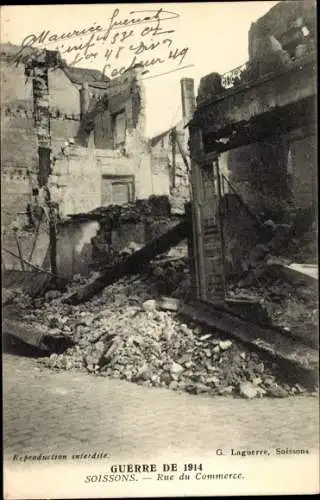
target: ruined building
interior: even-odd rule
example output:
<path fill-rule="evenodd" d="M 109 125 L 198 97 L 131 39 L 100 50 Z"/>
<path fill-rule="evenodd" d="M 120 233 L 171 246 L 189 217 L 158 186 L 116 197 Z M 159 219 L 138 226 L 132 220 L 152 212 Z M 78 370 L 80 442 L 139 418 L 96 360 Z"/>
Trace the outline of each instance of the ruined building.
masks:
<path fill-rule="evenodd" d="M 128 201 L 136 197 L 146 197 L 152 194 L 151 172 L 144 129 L 144 98 L 143 89 L 139 82 L 139 68 L 130 70 L 124 75 L 111 81 L 98 71 L 76 68 L 60 67 L 48 71 L 52 159 L 52 171 L 48 183 L 59 206 L 61 216 L 91 209 L 100 205 Z M 2 113 L 2 186 L 4 197 L 3 216 L 10 219 L 18 212 L 22 212 L 33 194 L 39 187 L 39 165 L 33 111 L 32 79 L 25 76 L 25 66 L 23 60 L 16 64 L 14 57 L 20 48 L 12 45 L 6 45 L 1 48 Z"/>
<path fill-rule="evenodd" d="M 193 188 L 196 213 L 195 231 L 199 236 L 197 241 L 198 295 L 207 301 L 223 296 L 223 263 L 227 262 L 232 270 L 244 268 L 251 249 L 259 240 L 260 229 L 259 220 L 268 220 L 272 223 L 290 224 L 293 214 L 302 209 L 311 211 L 317 200 L 316 185 L 316 45 L 315 4 L 311 1 L 280 2 L 250 27 L 249 35 L 249 62 L 223 75 L 212 73 L 201 79 L 197 100 L 197 108 L 189 125 L 191 154 L 193 161 Z"/>
<path fill-rule="evenodd" d="M 129 68 L 123 75 L 111 80 L 97 70 L 68 67 L 57 52 L 48 51 L 37 53 L 35 49 L 25 50 L 21 53 L 18 46 L 8 44 L 1 46 L 1 71 L 2 93 L 1 126 L 2 162 L 2 241 L 11 254 L 6 253 L 6 268 L 21 268 L 21 263 L 17 257 L 17 236 L 13 229 L 18 227 L 24 231 L 19 237 L 22 255 L 30 255 L 30 261 L 41 266 L 47 261 L 48 237 L 45 217 L 40 216 L 45 205 L 48 193 L 57 210 L 59 224 L 57 245 L 61 247 L 63 239 L 72 240 L 70 234 L 64 238 L 61 223 L 75 214 L 85 214 L 100 207 L 125 204 L 139 200 L 145 200 L 152 195 L 165 195 L 178 202 L 177 213 L 184 213 L 184 202 L 189 198 L 187 166 L 181 159 L 177 144 L 173 155 L 169 145 L 172 157 L 164 166 L 156 152 L 157 142 L 146 138 L 145 125 L 146 100 L 141 67 Z M 179 147 L 186 149 L 185 132 L 181 129 Z M 81 239 L 83 230 L 73 228 L 71 232 Z M 96 223 L 91 236 L 86 233 L 86 241 L 98 231 Z M 174 177 L 171 172 L 170 164 L 174 165 Z M 175 127 L 169 134 L 170 141 Z"/>
<path fill-rule="evenodd" d="M 217 150 L 221 152 L 220 165 L 227 165 L 231 181 L 234 181 L 248 203 L 254 208 L 273 212 L 275 208 L 281 208 L 281 204 L 290 202 L 295 206 L 308 206 L 315 198 L 316 181 L 314 164 L 315 152 L 315 136 L 312 130 L 315 124 L 315 6 L 312 1 L 281 2 L 251 26 L 249 33 L 249 59 L 248 63 L 222 76 L 214 73 L 202 78 L 198 95 L 198 108 L 195 119 L 201 122 L 205 152 Z M 265 127 L 258 140 L 258 128 L 254 123 L 258 116 Z"/>
<path fill-rule="evenodd" d="M 126 71 L 123 75 L 111 80 L 99 71 L 66 66 L 65 64 L 48 71 L 51 147 L 51 173 L 42 172 L 39 166 L 37 135 L 34 120 L 34 102 L 32 78 L 25 75 L 26 58 L 33 52 L 23 51 L 23 57 L 17 58 L 19 47 L 11 44 L 1 45 L 2 128 L 2 210 L 4 226 L 24 212 L 28 203 L 32 202 L 42 183 L 47 184 L 55 201 L 59 204 L 59 213 L 61 217 L 88 211 L 100 206 L 124 203 L 147 198 L 151 195 L 170 195 L 181 200 L 181 206 L 188 197 L 184 162 L 179 161 L 180 154 L 177 150 L 171 163 L 177 163 L 175 180 L 170 173 L 170 160 L 163 168 L 156 153 L 155 141 L 146 139 L 145 124 L 146 109 L 145 92 L 141 76 L 142 68 L 137 66 Z M 177 187 L 183 176 L 183 188 L 172 191 L 172 187 Z"/>

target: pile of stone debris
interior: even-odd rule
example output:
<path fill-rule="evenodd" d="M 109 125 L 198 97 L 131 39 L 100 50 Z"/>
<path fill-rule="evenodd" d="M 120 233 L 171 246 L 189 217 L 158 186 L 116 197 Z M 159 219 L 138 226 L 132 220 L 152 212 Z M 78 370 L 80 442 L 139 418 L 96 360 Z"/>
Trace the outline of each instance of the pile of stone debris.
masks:
<path fill-rule="evenodd" d="M 113 228 L 128 222 L 138 222 L 144 219 L 162 217 L 170 217 L 171 210 L 168 196 L 151 196 L 147 199 L 137 200 L 135 202 L 131 202 L 121 205 L 109 205 L 105 207 L 100 207 L 95 209 L 88 213 L 82 214 L 80 213 L 73 217 L 74 219 L 83 217 L 84 215 L 86 219 L 92 218 L 103 222 L 109 221 Z"/>
<path fill-rule="evenodd" d="M 105 376 L 123 379 L 147 386 L 167 387 L 173 390 L 200 394 L 241 396 L 249 399 L 262 396 L 279 397 L 302 393 L 306 391 L 300 384 L 286 383 L 278 369 L 277 364 L 265 359 L 239 342 L 222 336 L 218 333 L 192 323 L 183 322 L 176 311 L 177 298 L 161 302 L 156 282 L 149 276 L 137 275 L 119 281 L 108 287 L 98 296 L 83 304 L 75 306 L 63 302 L 64 296 L 56 291 L 49 291 L 43 299 L 32 300 L 22 294 L 16 298 L 21 310 L 21 319 L 30 324 L 39 324 L 52 336 L 64 333 L 74 344 L 61 354 L 54 353 L 42 358 L 38 361 L 51 369 L 60 370 L 84 370 L 97 376 Z M 77 277 L 77 286 L 82 278 Z"/>
<path fill-rule="evenodd" d="M 228 296 L 234 299 L 244 297 L 249 298 L 256 302 L 257 306 L 253 314 L 252 321 L 269 326 L 274 327 L 286 332 L 294 337 L 302 338 L 307 344 L 317 347 L 318 337 L 318 320 L 317 293 L 312 291 L 311 287 L 294 287 L 280 278 L 271 284 L 263 280 L 245 288 L 234 285 L 229 287 Z"/>

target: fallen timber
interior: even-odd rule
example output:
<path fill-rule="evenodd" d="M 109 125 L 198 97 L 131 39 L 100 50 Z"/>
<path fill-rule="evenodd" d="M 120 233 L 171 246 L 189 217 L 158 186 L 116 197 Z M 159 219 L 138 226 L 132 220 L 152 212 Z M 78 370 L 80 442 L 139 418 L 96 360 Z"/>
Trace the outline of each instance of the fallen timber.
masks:
<path fill-rule="evenodd" d="M 74 344 L 71 339 L 60 333 L 56 335 L 49 334 L 42 326 L 35 324 L 29 325 L 25 322 L 18 321 L 8 316 L 2 319 L 2 335 L 5 340 L 13 341 L 27 345 L 35 349 L 38 354 L 47 355 L 53 353 L 60 353 L 69 347 Z M 5 314 L 5 308 L 3 308 L 3 313 Z"/>
<path fill-rule="evenodd" d="M 127 275 L 134 274 L 140 271 L 142 266 L 149 262 L 158 255 L 167 251 L 173 246 L 177 244 L 182 240 L 187 237 L 191 230 L 191 226 L 189 221 L 185 219 L 161 236 L 153 240 L 118 264 L 105 271 L 97 278 L 71 294 L 64 299 L 64 302 L 70 304 L 77 304 L 85 301 L 91 298 L 95 295 L 103 290 L 106 286 L 110 285 L 122 277 Z"/>
<path fill-rule="evenodd" d="M 182 304 L 177 313 L 199 323 L 216 329 L 228 336 L 234 337 L 260 351 L 287 364 L 289 369 L 300 370 L 313 378 L 317 372 L 319 359 L 317 349 L 303 342 L 302 338 L 293 337 L 275 328 L 264 326 L 251 322 L 249 318 L 244 319 L 233 312 L 227 304 L 222 303 L 217 307 L 201 302 L 193 304 Z M 66 303 L 77 304 L 88 300 L 108 286 L 115 282 L 123 276 L 139 272 L 142 265 L 150 261 L 157 255 L 166 251 L 183 239 L 187 237 L 191 229 L 188 220 L 184 220 L 165 234 L 152 241 L 117 265 L 107 270 L 100 276 L 92 282 L 87 284 L 63 299 Z"/>
<path fill-rule="evenodd" d="M 259 325 L 251 322 L 249 317 L 244 319 L 240 317 L 228 308 L 231 304 L 225 303 L 215 306 L 202 303 L 182 304 L 176 313 L 182 316 L 215 329 L 229 337 L 233 337 L 276 360 L 286 364 L 289 372 L 306 374 L 309 379 L 315 380 L 318 366 L 318 353 L 316 349 L 306 343 L 303 339 L 290 337 L 289 333 L 281 332 L 271 327 Z M 142 266 L 159 254 L 166 252 L 169 248 L 188 236 L 191 227 L 186 219 L 165 234 L 152 241 L 119 264 L 110 269 L 106 269 L 101 276 L 97 279 L 62 299 L 65 302 L 74 304 L 86 301 L 122 277 L 131 274 L 143 271 Z M 8 335 L 39 349 L 43 354 L 53 352 L 62 352 L 67 346 L 69 340 L 62 335 L 48 336 L 43 328 L 31 327 L 8 318 L 3 325 L 3 332 Z"/>

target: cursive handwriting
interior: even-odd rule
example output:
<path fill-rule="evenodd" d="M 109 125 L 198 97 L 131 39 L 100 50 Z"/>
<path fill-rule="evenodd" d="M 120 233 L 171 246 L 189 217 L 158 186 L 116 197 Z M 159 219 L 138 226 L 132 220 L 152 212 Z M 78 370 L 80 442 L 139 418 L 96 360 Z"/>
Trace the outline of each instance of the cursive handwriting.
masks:
<path fill-rule="evenodd" d="M 138 65 L 142 66 L 145 74 L 150 72 L 155 66 L 172 65 L 172 71 L 176 71 L 178 67 L 182 65 L 189 52 L 189 48 L 177 46 L 174 39 L 175 29 L 170 29 L 162 23 L 178 18 L 179 14 L 161 8 L 154 10 L 139 10 L 131 11 L 127 17 L 121 17 L 119 8 L 115 8 L 107 24 L 95 22 L 88 26 L 61 33 L 56 33 L 49 30 L 44 30 L 38 34 L 34 33 L 30 34 L 23 39 L 20 50 L 15 57 L 17 62 L 23 61 L 24 54 L 32 49 L 49 49 L 59 51 L 62 57 L 70 59 L 69 66 L 75 66 L 81 64 L 91 63 L 99 58 L 99 63 L 103 57 L 103 73 L 108 72 L 108 76 L 112 78 L 119 76 L 132 67 Z"/>

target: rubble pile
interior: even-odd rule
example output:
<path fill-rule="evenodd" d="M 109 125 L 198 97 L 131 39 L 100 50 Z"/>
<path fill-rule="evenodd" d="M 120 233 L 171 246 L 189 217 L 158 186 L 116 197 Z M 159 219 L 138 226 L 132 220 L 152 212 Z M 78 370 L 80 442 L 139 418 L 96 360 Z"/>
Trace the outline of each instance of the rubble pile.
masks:
<path fill-rule="evenodd" d="M 317 291 L 310 286 L 301 285 L 293 286 L 279 276 L 276 280 L 273 276 L 267 276 L 267 274 L 256 279 L 252 279 L 248 285 L 244 286 L 243 283 L 237 283 L 229 284 L 228 291 L 228 295 L 233 298 L 248 297 L 254 299 L 259 306 L 252 318 L 253 321 L 279 328 L 289 333 L 293 336 L 299 337 L 304 339 L 304 341 L 312 345 L 317 345 L 318 339 L 318 318 Z"/>
<path fill-rule="evenodd" d="M 151 279 L 155 284 L 158 293 L 162 295 L 170 295 L 175 298 L 181 298 L 185 300 L 191 299 L 192 291 L 192 284 L 190 271 L 188 263 L 188 257 L 184 257 L 173 259 L 166 257 L 162 259 L 156 259 L 150 263 L 148 271 Z"/>
<path fill-rule="evenodd" d="M 81 214 L 73 217 L 82 217 L 99 221 L 100 228 L 97 234 L 92 240 L 93 249 L 92 254 L 92 263 L 91 268 L 95 270 L 100 270 L 109 266 L 118 265 L 129 255 L 141 249 L 144 245 L 161 236 L 171 229 L 181 221 L 181 217 L 172 214 L 168 196 L 152 196 L 146 200 L 141 200 L 123 205 L 111 205 L 107 207 L 100 207 L 87 214 Z"/>
<path fill-rule="evenodd" d="M 286 250 L 286 255 L 290 257 L 290 259 L 296 262 L 313 263 L 317 262 L 318 251 L 317 244 L 318 238 L 318 234 L 317 228 L 314 222 L 311 227 L 303 235 L 303 237 L 297 238 L 293 237 L 290 241 Z"/>
<path fill-rule="evenodd" d="M 99 207 L 86 214 L 78 214 L 72 218 L 80 218 L 84 216 L 87 218 L 93 218 L 102 221 L 102 223 L 108 221 L 115 227 L 130 222 L 138 222 L 149 217 L 170 217 L 170 204 L 167 196 L 150 196 L 149 199 L 138 200 L 121 205 L 109 205 L 105 207 Z"/>
<path fill-rule="evenodd" d="M 137 275 L 119 281 L 105 289 L 100 295 L 85 303 L 76 306 L 63 303 L 63 294 L 56 291 L 50 291 L 41 299 L 33 300 L 33 306 L 20 294 L 11 300 L 21 303 L 21 319 L 29 324 L 41 324 L 48 334 L 56 335 L 61 332 L 70 338 L 74 344 L 61 354 L 54 353 L 47 357 L 42 358 L 38 361 L 53 370 L 83 370 L 91 374 L 122 379 L 147 386 L 164 387 L 178 391 L 185 391 L 196 394 L 204 393 L 212 395 L 233 395 L 250 399 L 256 397 L 281 397 L 306 392 L 300 384 L 284 382 L 282 376 L 278 374 L 277 364 L 265 359 L 239 342 L 225 338 L 216 332 L 192 323 L 183 322 L 173 307 L 163 307 L 155 283 L 146 276 Z M 78 284 L 81 277 L 77 277 Z"/>
<path fill-rule="evenodd" d="M 309 207 L 290 212 L 286 214 L 287 218 L 287 224 L 280 224 L 275 227 L 275 236 L 273 240 L 274 245 L 271 244 L 271 248 L 276 255 L 288 258 L 291 261 L 316 264 L 318 255 L 317 246 L 317 238 L 318 234 L 317 221 L 317 208 L 314 202 Z"/>

